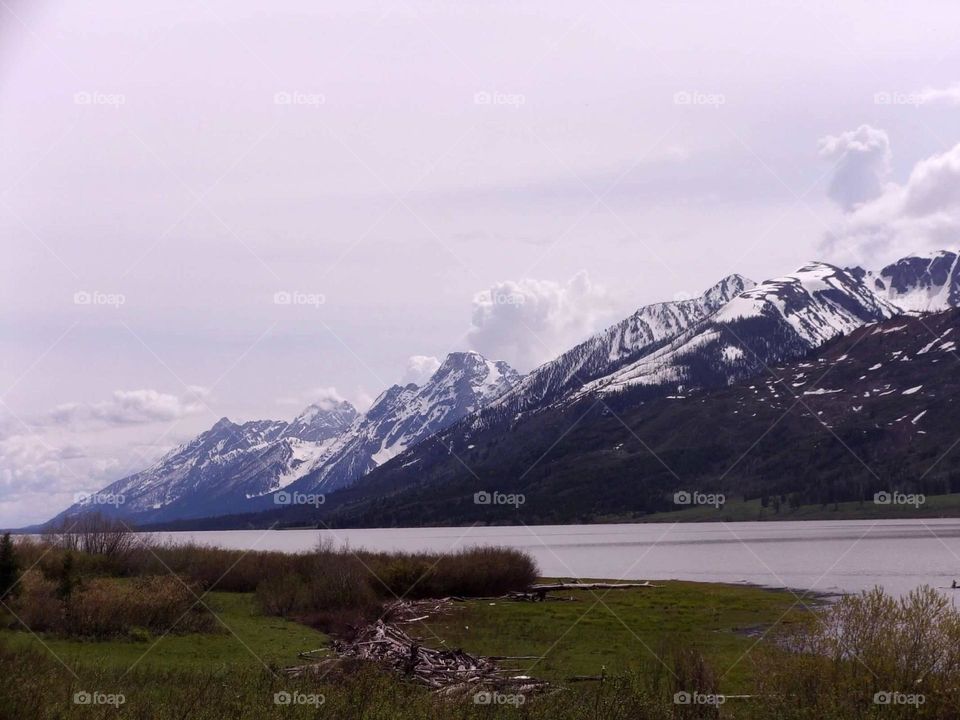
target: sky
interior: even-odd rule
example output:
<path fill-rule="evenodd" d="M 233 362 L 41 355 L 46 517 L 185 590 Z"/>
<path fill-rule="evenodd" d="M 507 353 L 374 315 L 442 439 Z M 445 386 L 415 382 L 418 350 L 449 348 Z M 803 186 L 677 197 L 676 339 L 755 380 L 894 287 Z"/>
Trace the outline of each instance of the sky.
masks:
<path fill-rule="evenodd" d="M 525 372 L 648 302 L 694 296 L 733 271 L 758 281 L 789 272 L 810 259 L 878 267 L 909 252 L 955 247 L 960 210 L 960 47 L 955 42 L 960 6 L 946 2 L 499 2 L 253 2 L 249 0 L 134 3 L 3 0 L 0 4 L 0 354 L 0 527 L 45 520 L 86 492 L 138 470 L 220 419 L 291 418 L 312 401 L 345 398 L 363 409 L 390 383 L 423 381 L 449 351 L 473 349 Z"/>

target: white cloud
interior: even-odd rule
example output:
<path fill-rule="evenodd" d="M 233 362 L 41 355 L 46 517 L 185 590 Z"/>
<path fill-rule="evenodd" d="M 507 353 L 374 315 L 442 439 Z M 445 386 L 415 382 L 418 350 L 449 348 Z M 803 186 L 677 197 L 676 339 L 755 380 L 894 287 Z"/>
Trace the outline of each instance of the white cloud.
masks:
<path fill-rule="evenodd" d="M 340 394 L 334 386 L 320 387 L 316 388 L 309 393 L 309 404 L 317 406 L 324 410 L 328 410 L 333 408 L 343 402 L 344 398 Z"/>
<path fill-rule="evenodd" d="M 889 183 L 878 197 L 857 207 L 845 215 L 838 227 L 829 233 L 824 243 L 824 250 L 838 261 L 877 265 L 879 258 L 890 260 L 915 252 L 955 248 L 960 240 L 960 143 L 946 152 L 929 157 L 917 163 L 904 184 Z"/>
<path fill-rule="evenodd" d="M 417 385 L 422 385 L 439 369 L 441 362 L 437 357 L 421 355 L 412 355 L 408 360 L 404 375 L 402 380 L 402 384 L 413 383 Z"/>
<path fill-rule="evenodd" d="M 940 103 L 952 105 L 956 105 L 960 104 L 960 84 L 956 84 L 949 87 L 943 88 L 938 88 L 928 87 L 919 92 L 918 96 L 922 104 L 931 104 Z"/>
<path fill-rule="evenodd" d="M 119 426 L 176 420 L 199 412 L 205 408 L 204 400 L 209 393 L 207 389 L 197 386 L 191 386 L 180 396 L 160 392 L 152 389 L 116 390 L 109 400 L 92 403 L 68 403 L 57 406 L 40 420 L 41 424 L 58 426 L 84 424 L 93 422 L 113 426 Z"/>
<path fill-rule="evenodd" d="M 836 164 L 827 194 L 847 211 L 852 211 L 865 202 L 875 199 L 883 193 L 885 183 L 890 173 L 891 152 L 888 134 L 884 131 L 865 124 L 854 130 L 845 132 L 837 136 L 826 136 L 820 140 L 820 155 Z"/>
<path fill-rule="evenodd" d="M 507 361 L 524 372 L 554 357 L 596 331 L 609 316 L 610 309 L 608 299 L 603 288 L 592 283 L 586 271 L 581 271 L 565 283 L 527 278 L 515 281 L 508 280 L 496 283 L 490 288 L 476 293 L 473 302 L 472 324 L 466 336 L 470 346 L 491 359 Z"/>

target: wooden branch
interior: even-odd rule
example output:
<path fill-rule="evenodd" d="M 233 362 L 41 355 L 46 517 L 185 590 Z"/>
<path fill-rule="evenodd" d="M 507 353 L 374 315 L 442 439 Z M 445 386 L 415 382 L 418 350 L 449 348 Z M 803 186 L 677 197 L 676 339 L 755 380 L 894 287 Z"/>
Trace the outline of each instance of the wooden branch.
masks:
<path fill-rule="evenodd" d="M 532 585 L 527 592 L 533 593 L 567 590 L 605 590 L 639 588 L 657 588 L 662 586 L 652 584 L 648 581 L 635 583 L 606 583 L 602 582 L 584 583 L 564 583 L 542 584 Z"/>

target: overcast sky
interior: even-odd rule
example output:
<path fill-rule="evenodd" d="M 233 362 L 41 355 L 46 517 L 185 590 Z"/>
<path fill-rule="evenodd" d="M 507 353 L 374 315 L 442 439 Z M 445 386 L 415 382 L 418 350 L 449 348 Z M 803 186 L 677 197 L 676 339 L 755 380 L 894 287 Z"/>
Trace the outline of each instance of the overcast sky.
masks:
<path fill-rule="evenodd" d="M 99 1 L 95 3 L 5 0 L 0 6 L 0 273 L 0 526 L 44 520 L 85 492 L 134 471 L 225 415 L 233 419 L 290 418 L 315 397 L 345 397 L 362 409 L 389 383 L 422 379 L 448 351 L 471 348 L 525 371 L 647 302 L 694 295 L 733 271 L 762 281 L 814 258 L 878 266 L 911 250 L 955 246 L 960 190 L 960 84 L 957 3 L 803 2 L 414 2 Z"/>

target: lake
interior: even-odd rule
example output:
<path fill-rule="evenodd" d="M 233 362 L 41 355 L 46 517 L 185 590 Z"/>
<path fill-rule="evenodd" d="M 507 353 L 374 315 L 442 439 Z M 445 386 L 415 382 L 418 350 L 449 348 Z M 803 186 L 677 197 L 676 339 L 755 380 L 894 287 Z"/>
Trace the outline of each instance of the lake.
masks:
<path fill-rule="evenodd" d="M 320 538 L 330 538 L 335 544 L 371 550 L 444 551 L 479 545 L 503 545 L 525 550 L 536 559 L 544 576 L 558 577 L 691 580 L 707 582 L 748 583 L 772 587 L 800 588 L 821 593 L 856 592 L 878 584 L 898 595 L 924 584 L 947 589 L 955 578 L 960 582 L 960 519 L 768 522 L 481 527 L 262 531 L 256 530 L 162 533 L 168 537 L 229 548 L 292 551 L 312 549 Z"/>

